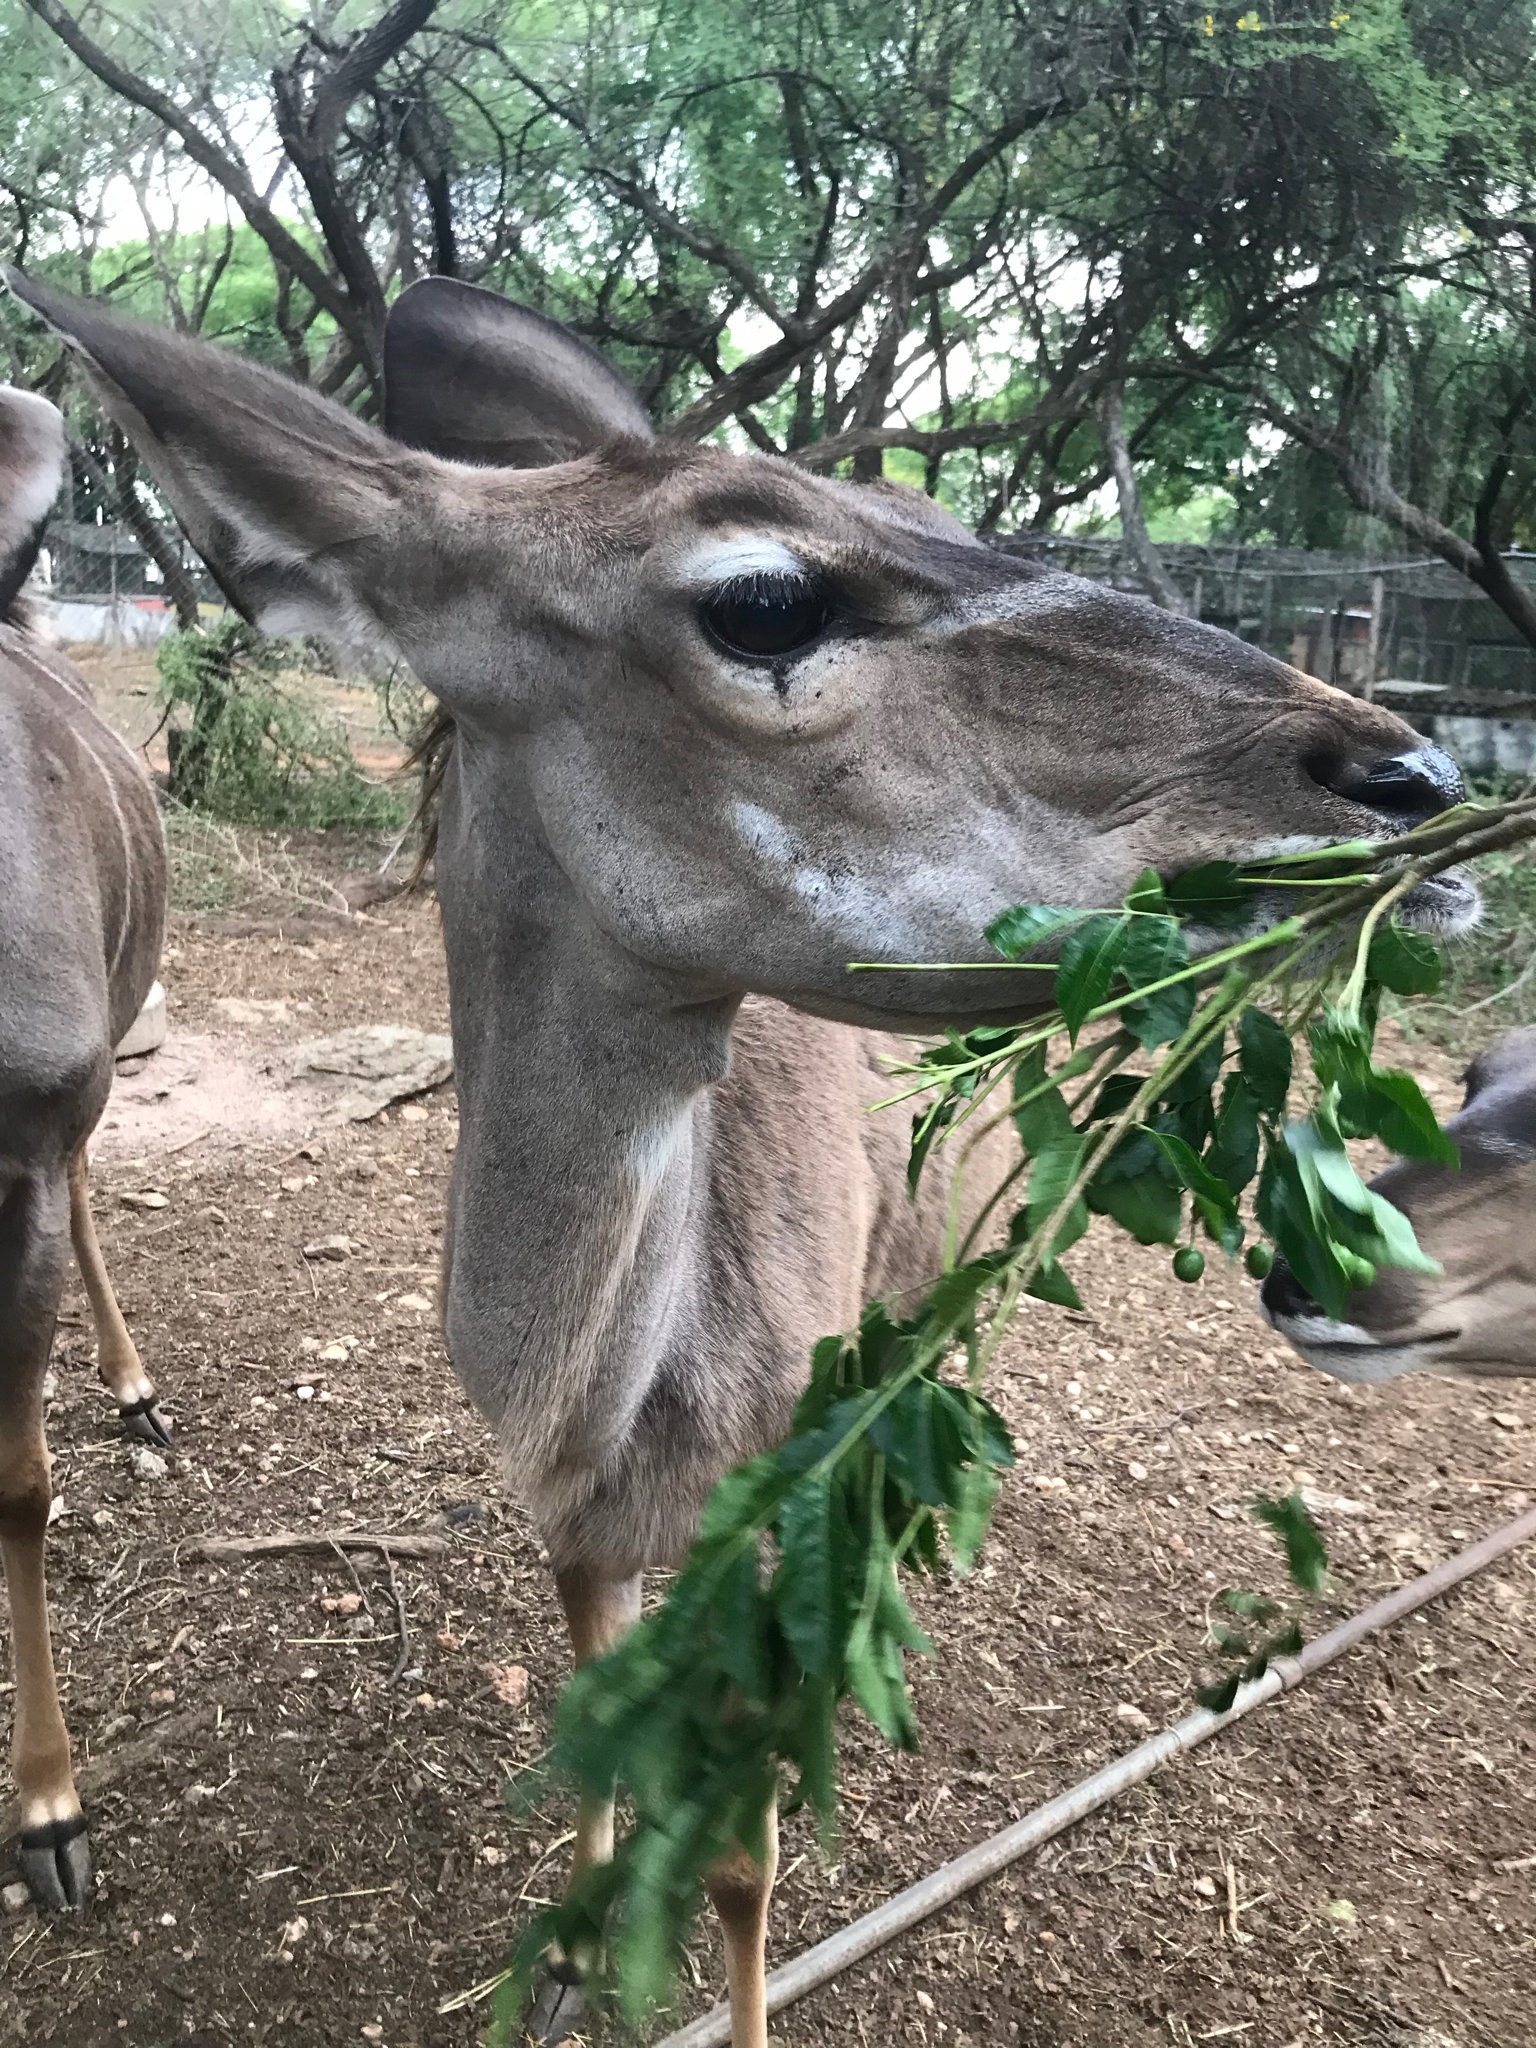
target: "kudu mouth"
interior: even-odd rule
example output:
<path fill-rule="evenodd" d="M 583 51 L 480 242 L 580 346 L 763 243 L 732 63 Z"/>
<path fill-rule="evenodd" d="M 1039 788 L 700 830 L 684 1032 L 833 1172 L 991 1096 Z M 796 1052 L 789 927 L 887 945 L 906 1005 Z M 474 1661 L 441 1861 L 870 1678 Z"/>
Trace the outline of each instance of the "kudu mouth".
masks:
<path fill-rule="evenodd" d="M 1416 747 L 1363 764 L 1329 751 L 1316 751 L 1302 764 L 1315 783 L 1371 815 L 1375 837 L 1388 838 L 1406 833 L 1464 802 L 1466 794 L 1464 779 L 1455 761 L 1441 749 L 1425 741 Z M 1399 921 L 1430 936 L 1451 936 L 1471 929 L 1481 912 L 1481 896 L 1475 885 L 1460 869 L 1450 869 L 1422 881 L 1396 908 Z"/>

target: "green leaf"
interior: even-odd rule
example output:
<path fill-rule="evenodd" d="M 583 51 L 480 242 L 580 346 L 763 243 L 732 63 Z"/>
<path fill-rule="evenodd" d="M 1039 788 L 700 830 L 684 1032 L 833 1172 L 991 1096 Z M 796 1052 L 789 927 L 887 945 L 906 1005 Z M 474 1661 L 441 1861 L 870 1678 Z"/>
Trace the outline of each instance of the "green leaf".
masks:
<path fill-rule="evenodd" d="M 1371 1067 L 1365 1078 L 1340 1088 L 1339 1115 L 1351 1135 L 1377 1137 L 1398 1155 L 1441 1162 L 1453 1166 L 1460 1165 L 1458 1149 L 1442 1129 L 1434 1111 L 1418 1082 L 1404 1071 Z"/>
<path fill-rule="evenodd" d="M 771 1614 L 761 1578 L 757 1546 L 754 1541 L 725 1563 L 715 1602 L 716 1633 L 721 1664 L 737 1684 L 748 1703 L 766 1702 L 770 1691 L 770 1667 L 767 1626 Z"/>
<path fill-rule="evenodd" d="M 1278 1616 L 1280 1609 L 1273 1600 L 1253 1592 L 1239 1589 L 1225 1589 L 1219 1598 L 1230 1612 L 1261 1627 L 1266 1627 Z"/>
<path fill-rule="evenodd" d="M 902 1648 L 931 1658 L 937 1654 L 933 1641 L 913 1616 L 893 1567 L 881 1570 L 875 1626 L 886 1633 Z"/>
<path fill-rule="evenodd" d="M 935 1432 L 934 1406 L 935 1388 L 932 1381 L 921 1375 L 908 1382 L 869 1426 L 867 1441 L 885 1456 L 889 1470 L 913 1498 L 932 1506 L 946 1505 L 949 1497 Z"/>
<path fill-rule="evenodd" d="M 948 1519 L 948 1534 L 954 1568 L 962 1577 L 971 1570 L 989 1524 L 1001 1481 L 998 1469 L 994 1465 L 978 1464 L 967 1468 L 963 1476 L 959 1498 Z"/>
<path fill-rule="evenodd" d="M 1056 999 L 1073 1042 L 1090 1012 L 1105 1001 L 1124 950 L 1131 919 L 1121 916 L 1095 915 L 1073 929 L 1063 945 L 1056 977 Z"/>
<path fill-rule="evenodd" d="M 1073 1139 L 1075 1134 L 1071 1116 L 1059 1086 L 1045 1076 L 1045 1047 L 1036 1045 L 1014 1071 L 1012 1118 L 1025 1152 L 1035 1157 Z"/>
<path fill-rule="evenodd" d="M 1032 1297 L 1056 1305 L 1080 1311 L 1084 1308 L 1080 1295 L 1064 1269 L 1053 1259 L 1046 1259 L 1026 1287 L 1025 1292 Z"/>
<path fill-rule="evenodd" d="M 1133 919 L 1119 967 L 1131 989 L 1147 987 L 1189 966 L 1187 941 L 1178 923 L 1170 917 L 1142 917 Z M 1125 1007 L 1120 1020 L 1146 1050 L 1177 1040 L 1187 1029 L 1194 1012 L 1196 992 L 1193 981 L 1181 982 Z"/>
<path fill-rule="evenodd" d="M 1234 863 L 1216 860 L 1186 870 L 1165 885 L 1165 898 L 1169 909 L 1181 920 L 1218 930 L 1229 929 L 1249 923 L 1254 914 L 1253 892 Z"/>
<path fill-rule="evenodd" d="M 1315 1215 L 1294 1156 L 1282 1142 L 1269 1146 L 1259 1180 L 1254 1209 L 1261 1227 L 1273 1241 L 1308 1294 L 1336 1321 L 1345 1317 L 1352 1285 L 1334 1250 L 1325 1217 Z"/>
<path fill-rule="evenodd" d="M 1086 1190 L 1087 1205 L 1097 1213 L 1108 1215 L 1142 1245 L 1177 1243 L 1182 1235 L 1183 1199 L 1179 1186 L 1162 1167 L 1153 1167 L 1135 1175 L 1106 1181 L 1096 1177 Z"/>
<path fill-rule="evenodd" d="M 776 1458 L 770 1453 L 753 1459 L 728 1473 L 715 1485 L 706 1501 L 700 1521 L 699 1542 L 709 1544 L 761 1518 L 785 1486 Z"/>
<path fill-rule="evenodd" d="M 1224 1087 L 1215 1129 L 1204 1156 L 1210 1171 L 1231 1189 L 1239 1192 L 1249 1184 L 1257 1171 L 1260 1147 L 1259 1106 L 1247 1077 L 1241 1071 L 1230 1075 Z"/>
<path fill-rule="evenodd" d="M 837 1687 L 831 1676 L 808 1676 L 798 1690 L 795 1753 L 799 1767 L 795 1797 L 809 1802 L 818 1815 L 820 1839 L 824 1850 L 830 1851 L 834 1842 L 837 1804 L 836 1783 L 836 1727 Z"/>
<path fill-rule="evenodd" d="M 1243 1235 L 1235 1194 L 1224 1182 L 1211 1173 L 1190 1145 L 1174 1133 L 1151 1130 L 1147 1133 L 1152 1137 L 1180 1182 L 1191 1193 L 1197 1209 L 1211 1234 L 1230 1253 L 1237 1251 Z"/>
<path fill-rule="evenodd" d="M 1276 1532 L 1284 1543 L 1290 1576 L 1297 1586 L 1310 1593 L 1321 1593 L 1326 1587 L 1328 1560 L 1327 1548 L 1321 1530 L 1296 1489 L 1282 1499 L 1261 1496 L 1252 1504 L 1255 1518 Z"/>
<path fill-rule="evenodd" d="M 1215 1684 L 1199 1686 L 1196 1690 L 1196 1697 L 1200 1704 L 1217 1715 L 1228 1713 L 1235 1702 L 1242 1681 L 1239 1675 L 1235 1674 Z"/>
<path fill-rule="evenodd" d="M 1162 880 L 1156 869 L 1147 866 L 1141 872 L 1124 898 L 1124 907 L 1129 911 L 1157 915 L 1166 914 L 1166 902 Z"/>
<path fill-rule="evenodd" d="M 1284 1116 L 1292 1075 L 1292 1050 L 1289 1038 L 1279 1023 L 1259 1008 L 1250 1006 L 1243 1012 L 1239 1026 L 1239 1050 L 1240 1070 L 1261 1113 L 1273 1117 Z"/>
<path fill-rule="evenodd" d="M 778 1620 L 804 1670 L 817 1677 L 833 1670 L 848 1618 L 848 1593 L 842 1570 L 841 1502 L 833 1474 L 810 1472 L 800 1478 L 782 1501 L 774 1526 L 781 1557 L 771 1588 Z"/>
<path fill-rule="evenodd" d="M 1088 914 L 1080 908 L 1037 906 L 1015 906 L 1004 911 L 987 927 L 986 938 L 996 952 L 1006 959 L 1015 960 L 1030 958 L 1043 943 Z"/>
<path fill-rule="evenodd" d="M 890 1638 L 877 1635 L 868 1621 L 859 1622 L 848 1644 L 846 1667 L 849 1689 L 868 1717 L 893 1746 L 909 1751 L 917 1747 L 918 1733 L 898 1647 Z"/>
<path fill-rule="evenodd" d="M 1443 979 L 1444 963 L 1442 954 L 1430 938 L 1393 922 L 1377 930 L 1372 939 L 1367 958 L 1367 973 L 1371 978 L 1397 995 L 1427 995 L 1437 992 Z"/>

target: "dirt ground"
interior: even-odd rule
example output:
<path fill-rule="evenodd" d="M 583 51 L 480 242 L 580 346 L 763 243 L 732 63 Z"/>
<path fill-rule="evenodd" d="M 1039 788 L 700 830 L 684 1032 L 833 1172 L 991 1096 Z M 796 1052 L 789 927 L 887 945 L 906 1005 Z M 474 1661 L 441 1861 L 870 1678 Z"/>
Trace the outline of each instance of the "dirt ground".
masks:
<path fill-rule="evenodd" d="M 95 1194 L 110 1270 L 178 1435 L 170 1469 L 157 1474 L 123 1441 L 94 1375 L 82 1300 L 70 1298 L 49 1425 L 61 1506 L 49 1549 L 62 1689 L 87 1788 L 100 1889 L 77 1917 L 0 1912 L 0 2042 L 48 2048 L 235 2042 L 437 2048 L 477 2041 L 521 1915 L 560 1880 L 570 1814 L 511 1815 L 502 1786 L 535 1759 L 568 1661 L 535 1537 L 499 1496 L 486 1433 L 451 1380 L 430 1309 L 456 1118 L 451 1088 L 358 1125 L 305 1121 L 271 1105 L 285 1044 L 357 1022 L 446 1027 L 442 960 L 432 906 L 398 898 L 353 915 L 177 916 L 165 965 L 173 1043 L 132 1081 L 133 1114 L 102 1131 Z M 1529 2048 L 1536 2025 L 1536 1545 L 1145 1785 L 776 2023 L 782 2043 L 1275 2048 Z M 1536 1389 L 1414 1382 L 1352 1392 L 1311 1373 L 1269 1335 L 1237 1274 L 1179 1287 L 1160 1256 L 1093 1239 L 1073 1260 L 1090 1316 L 1036 1308 L 1006 1341 L 993 1386 L 1020 1445 L 993 1539 L 971 1581 L 935 1586 L 921 1605 L 942 1655 L 916 1677 L 924 1753 L 893 1760 L 861 1724 L 846 1737 L 846 1827 L 835 1863 L 790 1823 L 774 1922 L 774 1961 L 818 1939 L 1189 1709 L 1210 1602 L 1223 1584 L 1276 1585 L 1276 1553 L 1243 1504 L 1300 1482 L 1322 1495 L 1336 1583 L 1313 1631 L 1494 1527 L 1536 1495 Z M 346 1530 L 435 1534 L 440 1554 L 396 1563 L 336 1553 L 213 1561 L 206 1539 Z M 681 2008 L 698 2011 L 719 1992 L 718 1954 L 703 1930 Z M 232 1023 L 225 998 L 286 1006 Z M 344 1236 L 344 1257 L 307 1260 L 304 1245 Z"/>

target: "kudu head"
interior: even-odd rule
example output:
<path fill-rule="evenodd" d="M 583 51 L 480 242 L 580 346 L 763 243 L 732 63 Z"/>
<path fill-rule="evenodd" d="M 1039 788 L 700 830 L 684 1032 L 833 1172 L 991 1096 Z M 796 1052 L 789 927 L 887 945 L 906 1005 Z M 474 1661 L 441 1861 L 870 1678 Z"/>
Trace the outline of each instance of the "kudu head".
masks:
<path fill-rule="evenodd" d="M 54 406 L 39 396 L 0 384 L 0 624 L 18 617 L 21 592 L 40 550 L 46 520 L 60 489 L 66 469 L 67 445 L 63 419 Z"/>
<path fill-rule="evenodd" d="M 638 963 L 686 1002 L 755 991 L 855 1022 L 970 1021 L 1020 1007 L 1019 976 L 847 975 L 849 960 L 985 960 L 984 926 L 1016 901 L 1115 905 L 1137 873 L 1388 830 L 1456 800 L 1456 769 L 1390 713 L 1334 691 L 1233 637 L 1104 587 L 1000 555 L 915 492 L 825 480 L 782 460 L 656 437 L 634 392 L 586 346 L 555 323 L 485 292 L 435 278 L 408 290 L 391 309 L 386 344 L 387 436 L 315 393 L 228 352 L 142 327 L 14 277 L 12 287 L 71 341 L 103 400 L 136 442 L 196 545 L 242 608 L 271 630 L 366 636 L 396 650 L 456 718 L 463 776 L 474 759 L 477 818 L 499 804 L 542 837 L 593 945 Z M 1476 897 L 1455 882 L 1420 893 L 1424 921 L 1464 922 Z"/>
<path fill-rule="evenodd" d="M 1416 1369 L 1447 1376 L 1536 1376 L 1536 1027 L 1513 1032 L 1473 1064 L 1466 1077 L 1464 1104 L 1446 1127 L 1459 1152 L 1460 1169 L 1437 1163 L 1398 1160 L 1372 1184 L 1410 1218 L 1421 1247 L 1441 1268 L 1437 1275 L 1389 1268 L 1351 1297 L 1346 1320 L 1335 1322 L 1307 1294 L 1284 1261 L 1277 1262 L 1262 1287 L 1261 1302 L 1272 1324 L 1306 1360 L 1343 1381 L 1380 1381 Z"/>

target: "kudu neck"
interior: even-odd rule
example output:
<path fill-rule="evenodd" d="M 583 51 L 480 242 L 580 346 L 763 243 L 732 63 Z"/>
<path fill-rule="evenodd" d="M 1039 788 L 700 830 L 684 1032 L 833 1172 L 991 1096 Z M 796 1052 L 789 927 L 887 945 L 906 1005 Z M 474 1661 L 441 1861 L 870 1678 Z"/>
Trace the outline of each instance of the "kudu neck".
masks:
<path fill-rule="evenodd" d="M 459 1375 L 514 1457 L 511 1436 L 539 1435 L 545 1464 L 590 1463 L 624 1435 L 690 1280 L 696 1220 L 707 1176 L 708 1087 L 727 1070 L 733 1004 L 695 1002 L 630 958 L 597 927 L 545 842 L 515 777 L 485 772 L 468 752 L 449 765 L 437 857 L 462 1115 L 451 1212 L 447 1297 L 447 1334 Z M 554 1405 L 541 1408 L 528 1390 L 539 1383 Z"/>

